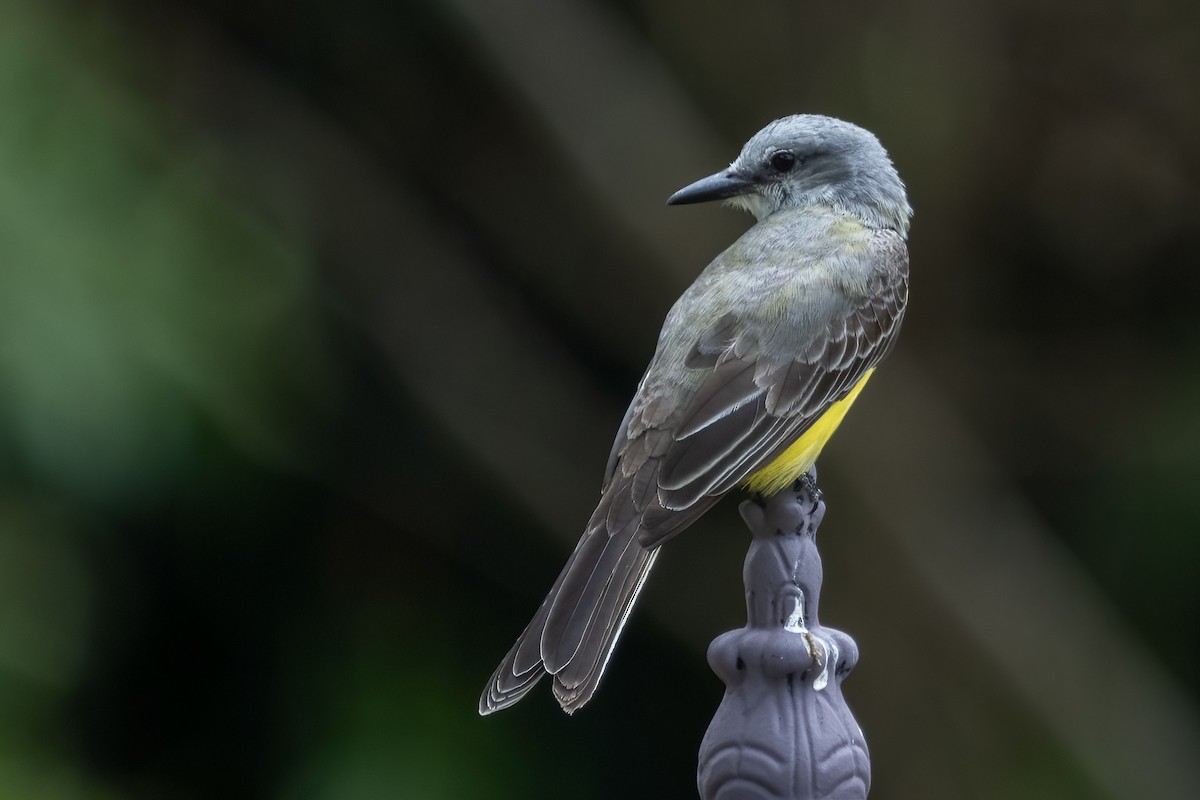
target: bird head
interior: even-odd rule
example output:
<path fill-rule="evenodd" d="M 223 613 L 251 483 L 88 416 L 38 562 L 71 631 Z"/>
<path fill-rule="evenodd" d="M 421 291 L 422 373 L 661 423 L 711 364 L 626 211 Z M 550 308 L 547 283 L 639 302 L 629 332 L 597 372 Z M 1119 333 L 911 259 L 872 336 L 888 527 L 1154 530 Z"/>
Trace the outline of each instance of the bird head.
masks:
<path fill-rule="evenodd" d="M 908 204 L 905 188 L 883 146 L 873 134 L 858 126 L 830 117 L 815 115 L 794 115 L 773 121 L 750 139 L 729 168 L 684 187 L 669 198 L 668 204 L 688 204 L 720 199 L 749 211 L 760 221 L 779 211 L 811 205 L 824 205 L 853 214 L 872 227 L 893 229 L 905 236 L 913 210 Z"/>

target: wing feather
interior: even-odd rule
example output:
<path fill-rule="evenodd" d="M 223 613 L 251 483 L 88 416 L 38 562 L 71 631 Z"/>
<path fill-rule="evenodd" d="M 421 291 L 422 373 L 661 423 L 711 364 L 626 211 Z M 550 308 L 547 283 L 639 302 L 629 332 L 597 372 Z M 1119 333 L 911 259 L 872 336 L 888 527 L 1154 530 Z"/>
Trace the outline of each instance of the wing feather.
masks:
<path fill-rule="evenodd" d="M 862 298 L 839 305 L 826 321 L 795 340 L 768 346 L 746 333 L 736 314 L 724 314 L 675 355 L 684 372 L 656 373 L 657 359 L 648 369 L 618 431 L 605 472 L 602 497 L 577 546 L 533 620 L 494 673 L 479 703 L 482 714 L 516 703 L 545 673 L 553 674 L 554 693 L 566 710 L 574 711 L 592 696 L 624 623 L 653 564 L 658 546 L 700 517 L 724 493 L 776 458 L 886 355 L 901 322 L 907 297 L 907 255 L 901 239 L 895 237 L 872 251 L 880 266 Z"/>
<path fill-rule="evenodd" d="M 833 403 L 846 396 L 864 374 L 878 364 L 889 348 L 903 314 L 907 292 L 907 272 L 901 269 L 889 274 L 861 299 L 851 303 L 790 355 L 756 347 L 739 348 L 754 355 L 745 359 L 731 355 L 739 349 L 737 341 L 730 344 L 719 365 L 710 372 L 677 416 L 681 422 L 672 445 L 663 457 L 658 473 L 659 491 L 664 507 L 682 510 L 706 495 L 723 493 L 770 462 L 802 435 Z M 640 538 L 645 547 L 660 544 L 665 539 L 644 526 Z"/>

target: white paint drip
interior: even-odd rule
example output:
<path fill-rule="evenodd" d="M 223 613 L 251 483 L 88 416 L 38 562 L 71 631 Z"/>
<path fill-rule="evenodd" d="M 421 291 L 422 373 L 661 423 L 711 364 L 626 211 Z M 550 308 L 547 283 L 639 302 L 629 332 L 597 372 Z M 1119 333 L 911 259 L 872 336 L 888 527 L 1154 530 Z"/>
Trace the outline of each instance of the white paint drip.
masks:
<path fill-rule="evenodd" d="M 828 684 L 831 666 L 836 667 L 840 655 L 838 647 L 834 641 L 821 638 L 816 640 L 821 643 L 823 654 L 823 665 L 820 673 L 814 680 L 813 685 L 814 691 L 819 691 L 825 688 Z"/>
<path fill-rule="evenodd" d="M 835 668 L 840 656 L 839 648 L 834 641 L 813 635 L 806 626 L 804 596 L 802 592 L 791 596 L 793 607 L 783 627 L 787 632 L 804 634 L 811 651 L 813 643 L 819 645 L 821 652 L 819 658 L 816 653 L 811 654 L 821 663 L 821 670 L 814 680 L 812 686 L 815 691 L 821 691 L 828 686 L 831 671 L 831 667 Z"/>
<path fill-rule="evenodd" d="M 805 626 L 804 611 L 804 598 L 802 594 L 792 596 L 794 607 L 784 625 L 784 630 L 794 633 L 804 633 L 808 631 Z"/>

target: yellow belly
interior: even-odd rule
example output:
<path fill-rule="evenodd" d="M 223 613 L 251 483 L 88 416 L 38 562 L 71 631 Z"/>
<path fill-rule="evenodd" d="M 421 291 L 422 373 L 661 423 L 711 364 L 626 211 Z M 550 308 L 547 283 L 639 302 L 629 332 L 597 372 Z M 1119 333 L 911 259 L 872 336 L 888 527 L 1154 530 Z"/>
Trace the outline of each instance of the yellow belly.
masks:
<path fill-rule="evenodd" d="M 792 484 L 813 466 L 822 449 L 839 425 L 874 370 L 867 371 L 844 398 L 836 402 L 791 445 L 771 463 L 748 476 L 743 483 L 746 488 L 764 496 L 772 496 Z"/>

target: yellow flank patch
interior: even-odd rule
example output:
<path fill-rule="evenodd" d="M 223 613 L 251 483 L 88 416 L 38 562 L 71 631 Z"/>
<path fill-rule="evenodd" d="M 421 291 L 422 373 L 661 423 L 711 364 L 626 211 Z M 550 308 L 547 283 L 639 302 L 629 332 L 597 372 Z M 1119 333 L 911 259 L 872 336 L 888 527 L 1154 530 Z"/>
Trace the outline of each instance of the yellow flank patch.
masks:
<path fill-rule="evenodd" d="M 829 406 L 826 412 L 809 427 L 799 438 L 771 463 L 748 476 L 742 483 L 747 489 L 765 496 L 772 496 L 790 485 L 813 466 L 822 449 L 839 425 L 874 370 L 869 369 L 845 397 Z"/>

